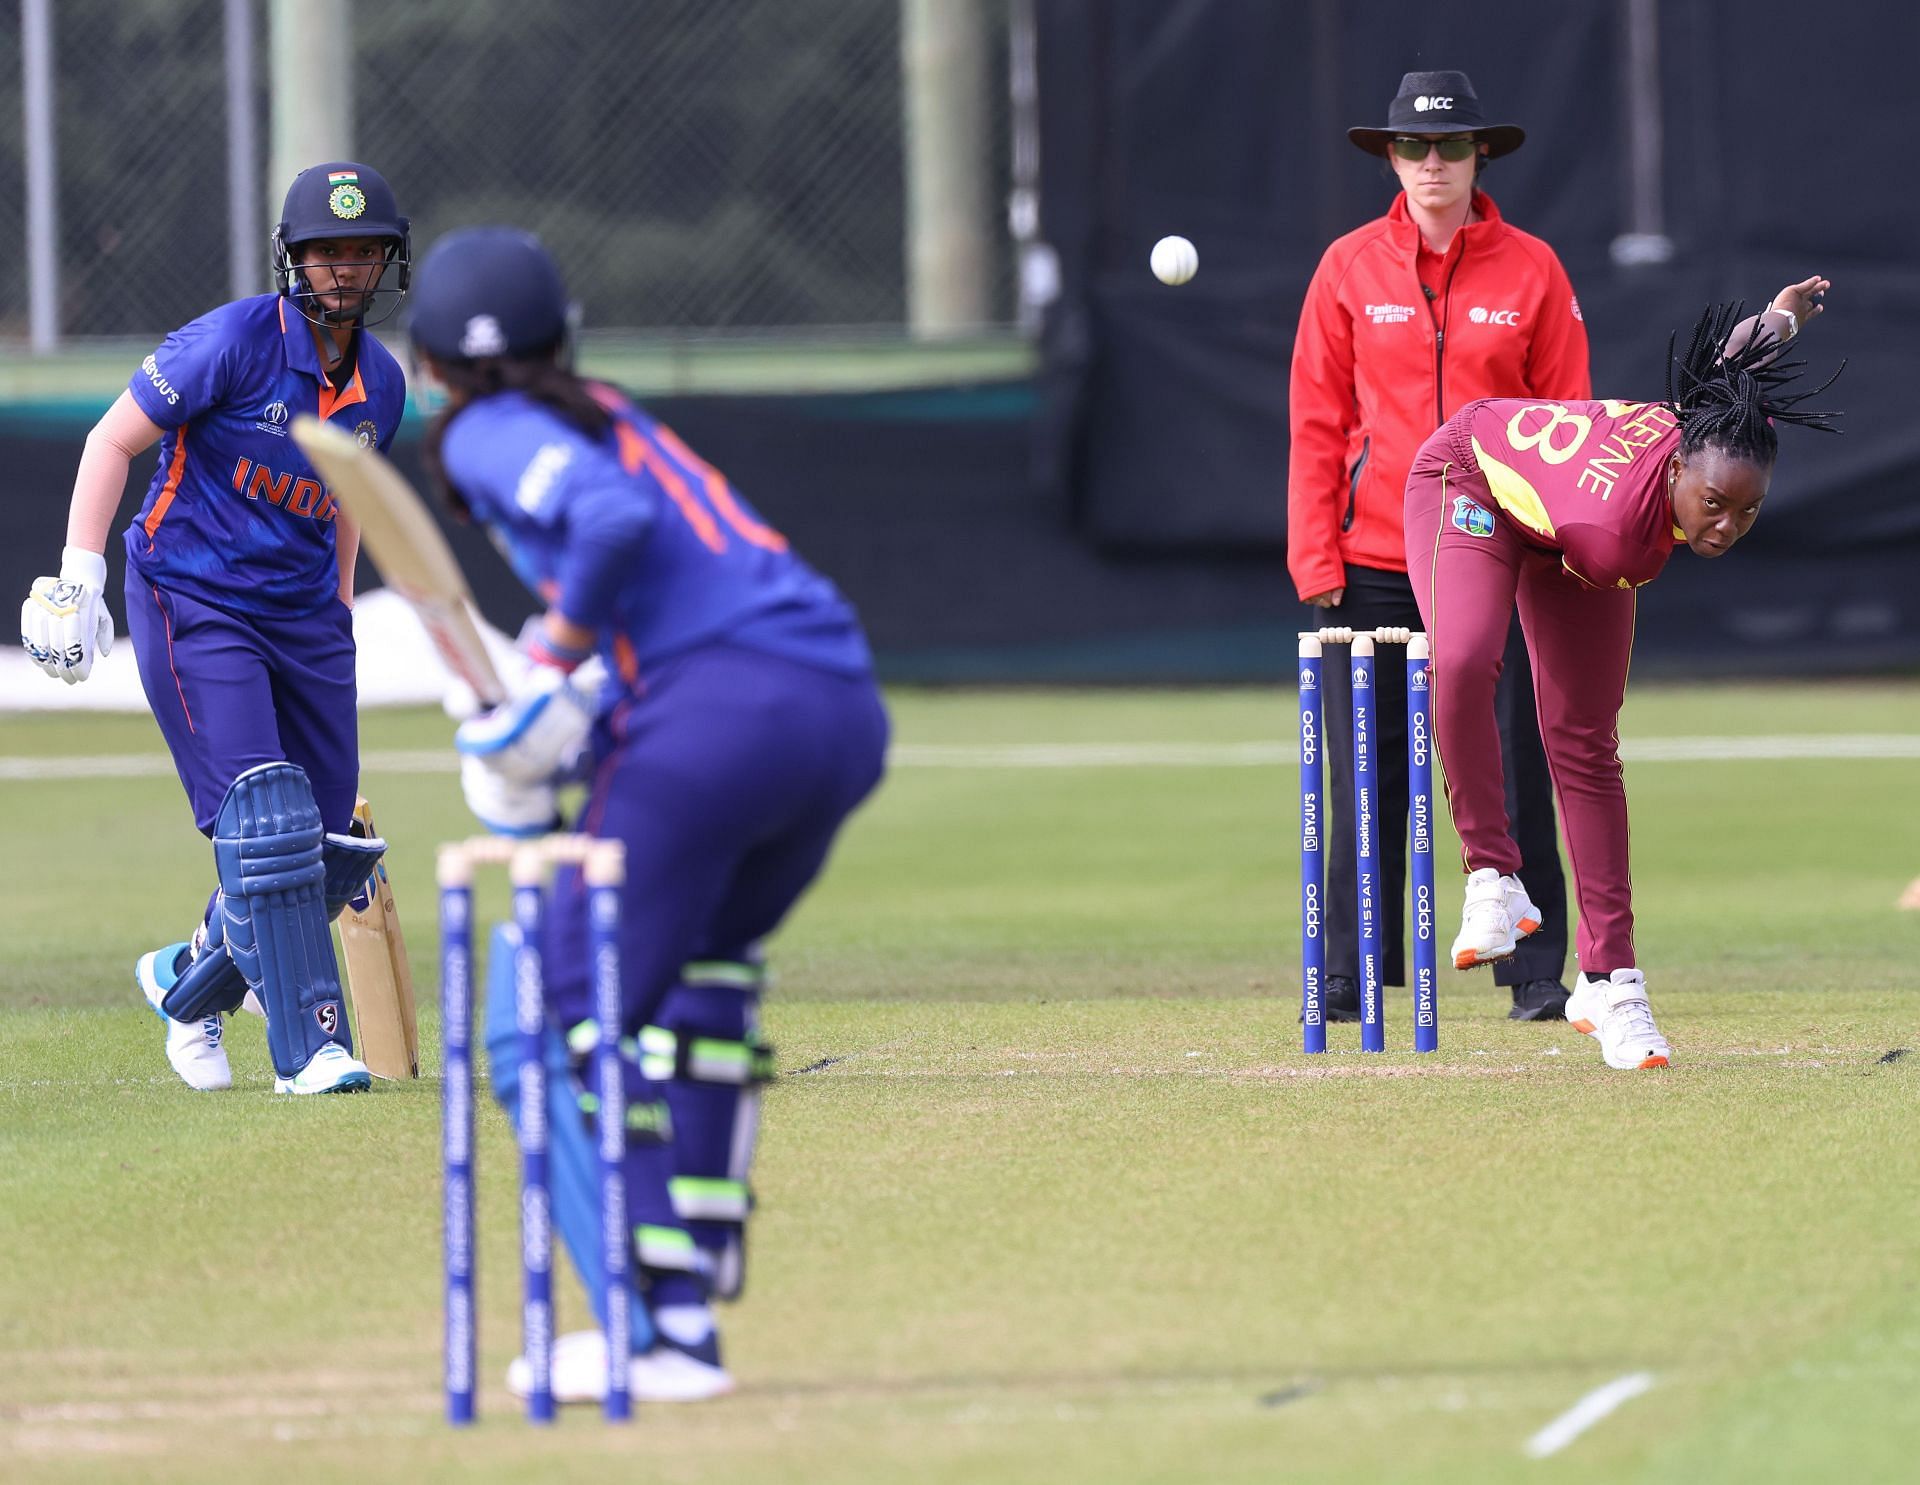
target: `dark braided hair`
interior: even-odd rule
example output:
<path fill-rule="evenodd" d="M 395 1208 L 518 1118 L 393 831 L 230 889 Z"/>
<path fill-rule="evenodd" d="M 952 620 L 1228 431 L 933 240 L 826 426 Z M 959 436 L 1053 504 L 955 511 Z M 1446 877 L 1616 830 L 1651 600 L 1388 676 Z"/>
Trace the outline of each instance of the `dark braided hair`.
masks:
<path fill-rule="evenodd" d="M 613 420 L 608 409 L 594 394 L 591 384 L 561 364 L 553 355 L 519 358 L 498 357 L 435 364 L 435 372 L 453 396 L 451 404 L 436 413 L 427 430 L 422 449 L 424 469 L 450 509 L 463 520 L 471 517 L 468 502 L 446 475 L 442 452 L 446 428 L 466 404 L 503 392 L 518 391 L 550 409 L 563 420 L 596 440 L 606 434 Z"/>
<path fill-rule="evenodd" d="M 1744 306 L 1735 302 L 1710 306 L 1695 324 L 1685 356 L 1676 355 L 1677 332 L 1669 341 L 1666 405 L 1682 426 L 1681 452 L 1684 457 L 1708 447 L 1745 462 L 1770 467 L 1778 450 L 1774 424 L 1788 423 L 1834 433 L 1838 411 L 1802 410 L 1798 405 L 1828 390 L 1844 365 L 1818 387 L 1785 396 L 1780 390 L 1797 379 L 1807 362 L 1780 359 L 1785 345 L 1755 317 L 1744 338 L 1736 347 Z"/>

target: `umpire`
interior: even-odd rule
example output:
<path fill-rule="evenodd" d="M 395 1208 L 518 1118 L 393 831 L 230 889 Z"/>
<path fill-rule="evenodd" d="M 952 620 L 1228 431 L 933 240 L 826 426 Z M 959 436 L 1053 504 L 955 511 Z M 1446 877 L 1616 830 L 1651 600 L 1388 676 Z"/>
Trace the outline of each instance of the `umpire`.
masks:
<path fill-rule="evenodd" d="M 1570 282 L 1550 246 L 1508 224 L 1477 182 L 1489 162 L 1522 146 L 1522 128 L 1489 122 L 1464 72 L 1406 73 L 1383 126 L 1351 128 L 1352 143 L 1389 163 L 1402 189 L 1385 215 L 1336 240 L 1325 252 L 1307 291 L 1290 371 L 1289 571 L 1315 626 L 1421 628 L 1403 552 L 1402 507 L 1409 466 L 1422 440 L 1463 405 L 1488 396 L 1580 400 L 1591 396 L 1587 338 Z M 1556 837 L 1553 793 L 1537 722 L 1527 653 L 1516 622 L 1509 637 L 1498 697 L 1511 827 L 1524 859 L 1520 875 L 1542 911 L 1542 927 L 1495 969 L 1497 983 L 1511 988 L 1513 1019 L 1560 1019 L 1564 1016 L 1567 902 Z M 1403 667 L 1382 665 L 1376 711 L 1381 819 L 1405 818 L 1407 793 Z M 1353 892 L 1329 887 L 1326 910 L 1328 1020 L 1358 1017 L 1356 905 Z M 1352 767 L 1348 675 L 1340 665 L 1324 672 L 1330 820 L 1352 819 Z M 1404 923 L 1405 835 L 1380 832 L 1385 984 L 1405 984 Z M 1329 829 L 1329 884 L 1353 881 L 1356 851 L 1350 830 Z"/>

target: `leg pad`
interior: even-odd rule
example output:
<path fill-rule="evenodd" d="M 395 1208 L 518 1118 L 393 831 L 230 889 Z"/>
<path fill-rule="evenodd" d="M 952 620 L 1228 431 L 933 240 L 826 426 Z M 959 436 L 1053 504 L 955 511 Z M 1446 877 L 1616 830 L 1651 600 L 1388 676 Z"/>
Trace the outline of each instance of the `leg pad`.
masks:
<path fill-rule="evenodd" d="M 267 1012 L 269 1048 L 278 1077 L 295 1077 L 322 1045 L 332 1041 L 351 1052 L 351 1040 L 328 924 L 324 838 L 319 811 L 305 772 L 292 764 L 271 763 L 248 770 L 232 783 L 215 820 L 214 848 L 221 888 L 221 919 L 227 951 Z"/>

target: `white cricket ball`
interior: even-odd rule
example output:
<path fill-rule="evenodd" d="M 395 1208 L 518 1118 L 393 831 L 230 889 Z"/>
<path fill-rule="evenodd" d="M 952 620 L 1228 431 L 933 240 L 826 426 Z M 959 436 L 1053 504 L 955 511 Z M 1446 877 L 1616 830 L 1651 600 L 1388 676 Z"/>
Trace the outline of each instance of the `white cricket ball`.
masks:
<path fill-rule="evenodd" d="M 1150 257 L 1151 270 L 1160 281 L 1169 285 L 1181 285 L 1192 279 L 1197 271 L 1198 255 L 1195 246 L 1185 237 L 1175 235 L 1162 238 L 1153 247 Z"/>

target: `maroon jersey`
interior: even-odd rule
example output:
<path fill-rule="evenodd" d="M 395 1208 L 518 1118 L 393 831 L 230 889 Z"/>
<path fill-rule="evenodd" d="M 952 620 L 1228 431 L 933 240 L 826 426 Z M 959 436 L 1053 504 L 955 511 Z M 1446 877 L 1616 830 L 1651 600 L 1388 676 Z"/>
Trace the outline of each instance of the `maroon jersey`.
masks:
<path fill-rule="evenodd" d="M 1561 552 L 1565 570 L 1594 587 L 1636 587 L 1657 577 L 1683 534 L 1674 524 L 1666 471 L 1669 457 L 1679 447 L 1679 426 L 1671 410 L 1659 403 L 1495 399 L 1470 404 L 1452 419 L 1452 444 L 1464 463 L 1470 453 L 1500 511 L 1533 543 Z"/>

